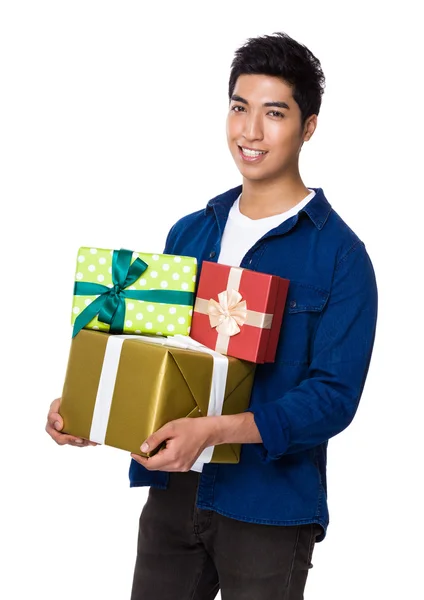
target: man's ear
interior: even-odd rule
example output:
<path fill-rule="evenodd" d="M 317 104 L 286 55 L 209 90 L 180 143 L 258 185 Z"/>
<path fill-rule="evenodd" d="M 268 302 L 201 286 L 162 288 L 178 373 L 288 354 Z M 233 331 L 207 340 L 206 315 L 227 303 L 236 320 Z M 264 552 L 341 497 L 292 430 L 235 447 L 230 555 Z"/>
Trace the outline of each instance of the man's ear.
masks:
<path fill-rule="evenodd" d="M 309 141 L 313 134 L 317 126 L 317 115 L 311 115 L 307 120 L 305 123 L 303 135 L 303 140 L 304 142 Z"/>

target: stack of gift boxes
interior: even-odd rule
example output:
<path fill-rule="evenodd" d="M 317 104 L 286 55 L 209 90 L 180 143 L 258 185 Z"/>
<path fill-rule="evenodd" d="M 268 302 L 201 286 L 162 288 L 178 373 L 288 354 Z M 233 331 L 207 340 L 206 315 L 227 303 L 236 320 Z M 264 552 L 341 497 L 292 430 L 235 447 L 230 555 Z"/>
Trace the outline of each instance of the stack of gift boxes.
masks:
<path fill-rule="evenodd" d="M 203 262 L 196 295 L 197 261 L 194 257 L 139 253 L 126 250 L 110 250 L 82 247 L 78 252 L 72 315 L 73 335 L 60 408 L 66 433 L 146 456 L 156 454 L 158 447 L 145 455 L 140 450 L 141 442 L 169 421 L 185 417 L 238 414 L 248 409 L 256 364 L 274 361 L 288 289 L 289 281 L 279 277 L 210 262 Z M 202 462 L 237 463 L 240 457 L 241 444 L 223 444 L 206 449 L 199 458 Z"/>

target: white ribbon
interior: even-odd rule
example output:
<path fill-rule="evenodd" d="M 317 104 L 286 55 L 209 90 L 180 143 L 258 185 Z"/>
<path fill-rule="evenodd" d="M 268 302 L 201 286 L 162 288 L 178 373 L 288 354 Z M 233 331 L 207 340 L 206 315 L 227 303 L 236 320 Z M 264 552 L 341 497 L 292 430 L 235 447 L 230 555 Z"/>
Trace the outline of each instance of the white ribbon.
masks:
<path fill-rule="evenodd" d="M 181 341 L 186 340 L 190 349 L 210 354 L 213 358 L 213 366 L 211 388 L 207 416 L 218 416 L 222 414 L 228 370 L 228 357 L 199 343 L 188 336 L 177 335 L 173 337 Z M 214 450 L 214 446 L 209 446 L 204 449 L 190 469 L 201 473 L 203 469 L 203 464 L 211 462 Z"/>
<path fill-rule="evenodd" d="M 228 370 L 228 358 L 221 354 L 204 346 L 188 336 L 178 335 L 165 338 L 134 335 L 110 335 L 107 342 L 95 403 L 89 439 L 100 444 L 104 444 L 108 423 L 122 346 L 126 339 L 157 344 L 168 347 L 187 349 L 210 354 L 213 358 L 213 364 L 211 388 L 207 416 L 214 416 L 222 414 Z M 190 469 L 201 473 L 204 463 L 209 463 L 213 457 L 214 445 L 205 448 Z"/>

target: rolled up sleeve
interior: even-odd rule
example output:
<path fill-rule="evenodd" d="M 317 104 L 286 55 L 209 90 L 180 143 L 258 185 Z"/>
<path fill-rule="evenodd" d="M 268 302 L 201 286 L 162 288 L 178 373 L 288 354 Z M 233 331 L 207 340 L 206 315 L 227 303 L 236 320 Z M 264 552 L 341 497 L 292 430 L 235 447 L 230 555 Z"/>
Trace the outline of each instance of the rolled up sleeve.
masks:
<path fill-rule="evenodd" d="M 311 345 L 311 357 L 307 377 L 281 397 L 246 410 L 253 413 L 255 422 L 263 440 L 263 444 L 254 444 L 265 462 L 280 458 L 284 455 L 309 449 L 325 442 L 345 429 L 351 422 L 357 410 L 369 368 L 376 331 L 378 295 L 374 269 L 363 243 L 359 240 L 340 260 L 336 268 L 328 302 L 322 312 Z"/>

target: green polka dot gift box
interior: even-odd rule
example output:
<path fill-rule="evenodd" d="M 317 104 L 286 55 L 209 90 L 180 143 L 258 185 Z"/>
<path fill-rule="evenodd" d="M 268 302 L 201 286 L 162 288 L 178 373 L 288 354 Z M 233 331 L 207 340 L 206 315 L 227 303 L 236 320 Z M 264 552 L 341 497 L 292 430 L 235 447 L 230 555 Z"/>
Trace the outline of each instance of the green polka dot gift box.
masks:
<path fill-rule="evenodd" d="M 103 331 L 115 334 L 124 333 L 128 334 L 189 335 L 191 326 L 197 271 L 197 260 L 193 257 L 142 253 L 124 249 L 115 250 L 81 247 L 78 253 L 72 312 L 73 338 L 83 328 Z"/>

